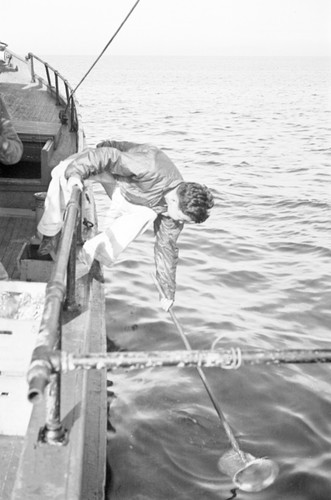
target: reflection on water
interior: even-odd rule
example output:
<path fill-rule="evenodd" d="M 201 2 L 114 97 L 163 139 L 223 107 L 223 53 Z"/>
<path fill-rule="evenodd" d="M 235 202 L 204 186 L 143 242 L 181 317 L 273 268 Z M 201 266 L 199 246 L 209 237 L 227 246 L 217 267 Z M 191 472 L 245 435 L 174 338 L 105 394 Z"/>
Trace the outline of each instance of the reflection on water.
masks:
<path fill-rule="evenodd" d="M 331 105 L 329 92 L 330 60 L 273 60 L 113 58 L 103 60 L 79 92 L 88 143 L 92 145 L 105 138 L 151 142 L 163 148 L 176 163 L 186 179 L 205 183 L 212 188 L 217 202 L 210 219 L 200 226 L 186 226 L 179 240 L 180 254 L 175 312 L 186 331 L 193 348 L 210 348 L 216 337 L 221 335 L 220 346 L 257 347 L 267 349 L 330 347 L 330 162 L 331 150 L 329 142 Z M 110 418 L 115 432 L 110 432 L 108 455 L 112 476 L 108 494 L 110 499 L 161 500 L 182 499 L 329 500 L 331 493 L 331 430 L 329 420 L 331 412 L 330 370 L 328 365 L 276 366 L 243 367 L 235 371 L 206 370 L 208 380 L 243 450 L 257 457 L 269 456 L 280 465 L 280 475 L 274 485 L 259 493 L 245 493 L 234 489 L 231 480 L 218 472 L 217 461 L 228 447 L 227 438 L 195 370 L 174 368 L 137 371 L 117 371 L 109 376 L 113 382 Z M 119 349 L 134 350 L 181 349 L 183 345 L 168 315 L 160 309 L 157 293 L 150 275 L 153 270 L 153 233 L 148 232 L 132 245 L 114 268 L 106 272 L 107 315 L 107 334 Z M 75 84 L 89 65 L 89 58 L 77 60 L 61 60 L 57 66 Z M 101 226 L 106 223 L 107 198 L 97 186 Z"/>

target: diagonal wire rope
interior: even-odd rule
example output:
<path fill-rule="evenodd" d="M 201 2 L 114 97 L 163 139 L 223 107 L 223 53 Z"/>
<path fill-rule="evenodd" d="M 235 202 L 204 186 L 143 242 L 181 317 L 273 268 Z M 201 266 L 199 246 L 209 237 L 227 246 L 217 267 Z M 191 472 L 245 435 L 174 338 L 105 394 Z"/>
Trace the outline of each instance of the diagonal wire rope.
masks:
<path fill-rule="evenodd" d="M 68 107 L 71 98 L 72 98 L 76 91 L 87 77 L 100 59 L 119 32 L 133 12 L 137 6 L 140 1 L 141 0 L 137 0 L 131 9 L 115 32 L 102 51 L 97 58 L 83 77 L 73 90 L 70 96 L 69 97 L 67 107 Z"/>

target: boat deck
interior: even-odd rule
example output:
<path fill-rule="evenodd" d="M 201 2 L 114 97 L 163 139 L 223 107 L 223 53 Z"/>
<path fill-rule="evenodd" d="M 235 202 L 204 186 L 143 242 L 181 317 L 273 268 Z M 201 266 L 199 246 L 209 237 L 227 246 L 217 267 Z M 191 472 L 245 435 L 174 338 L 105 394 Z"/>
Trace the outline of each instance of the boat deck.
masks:
<path fill-rule="evenodd" d="M 59 123 L 59 113 L 63 106 L 54 106 L 54 97 L 39 84 L 34 84 L 28 85 L 16 83 L 17 84 L 7 83 L 0 83 L 0 92 L 13 122 L 21 122 L 25 121 Z"/>
<path fill-rule="evenodd" d="M 28 85 L 19 83 L 0 83 L 0 92 L 5 103 L 15 129 L 23 141 L 26 138 L 35 138 L 44 139 L 57 137 L 59 133 L 61 125 L 59 117 L 59 111 L 65 107 L 59 105 L 55 105 L 54 96 L 42 86 L 39 84 L 32 84 Z"/>
<path fill-rule="evenodd" d="M 62 124 L 59 117 L 60 110 L 64 110 L 64 105 L 57 105 L 55 97 L 52 93 L 39 84 L 6 83 L 0 82 L 0 93 L 9 113 L 15 129 L 23 143 L 24 149 L 21 161 L 17 164 L 8 166 L 0 164 L 0 187 L 1 205 L 7 207 L 16 207 L 33 209 L 34 203 L 33 193 L 45 191 L 49 183 L 51 170 L 60 162 L 77 151 L 77 133 L 70 130 L 70 124 Z"/>
<path fill-rule="evenodd" d="M 8 436 L 4 436 L 0 435 L 0 447 L 1 451 L 0 458 L 0 498 L 3 500 L 11 500 L 11 494 L 15 480 L 18 465 L 24 441 L 24 437 Z"/>

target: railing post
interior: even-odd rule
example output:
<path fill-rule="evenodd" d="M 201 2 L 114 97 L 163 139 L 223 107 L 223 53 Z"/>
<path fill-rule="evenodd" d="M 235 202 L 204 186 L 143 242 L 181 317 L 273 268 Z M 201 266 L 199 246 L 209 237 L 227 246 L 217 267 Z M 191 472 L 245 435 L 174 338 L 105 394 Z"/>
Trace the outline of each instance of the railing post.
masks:
<path fill-rule="evenodd" d="M 51 81 L 49 69 L 49 65 L 46 63 L 44 64 L 47 78 L 48 84 L 51 88 Z"/>
<path fill-rule="evenodd" d="M 34 57 L 32 53 L 29 53 L 27 57 L 27 58 L 30 62 L 30 67 L 31 79 L 32 83 L 35 83 L 36 79 L 35 80 L 34 63 Z"/>
<path fill-rule="evenodd" d="M 55 373 L 51 375 L 51 379 L 46 391 L 46 422 L 44 427 L 40 429 L 38 440 L 40 442 L 55 445 L 63 445 L 67 444 L 67 431 L 62 425 L 60 413 L 61 405 L 60 395 L 61 389 L 61 373 Z"/>
<path fill-rule="evenodd" d="M 76 235 L 77 239 L 77 244 L 81 245 L 84 243 L 83 238 L 83 227 L 82 229 L 83 222 L 82 218 L 83 208 L 83 203 L 84 189 L 80 197 L 80 209 L 77 218 L 77 231 Z"/>
<path fill-rule="evenodd" d="M 65 88 L 67 103 L 68 106 L 69 104 L 70 95 L 69 86 L 67 80 L 63 80 Z"/>
<path fill-rule="evenodd" d="M 56 96 L 56 104 L 59 105 L 60 105 L 59 92 L 59 82 L 58 84 L 59 75 L 58 71 L 54 71 L 55 79 Z"/>

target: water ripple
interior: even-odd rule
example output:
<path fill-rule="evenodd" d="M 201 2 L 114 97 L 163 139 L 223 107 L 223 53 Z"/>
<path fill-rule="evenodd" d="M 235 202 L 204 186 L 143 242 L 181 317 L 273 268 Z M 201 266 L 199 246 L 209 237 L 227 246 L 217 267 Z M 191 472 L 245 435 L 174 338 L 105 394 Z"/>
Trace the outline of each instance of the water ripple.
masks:
<path fill-rule="evenodd" d="M 179 167 L 186 179 L 204 183 L 212 188 L 216 203 L 210 218 L 203 225 L 185 227 L 179 241 L 179 260 L 175 310 L 194 348 L 209 348 L 219 335 L 219 346 L 272 349 L 328 347 L 330 340 L 331 262 L 330 171 L 330 133 L 331 102 L 329 98 L 330 60 L 198 58 L 105 58 L 79 90 L 87 141 L 92 145 L 106 138 L 154 143 L 164 149 Z M 207 370 L 208 379 L 242 447 L 255 456 L 269 456 L 280 464 L 280 475 L 274 485 L 262 493 L 248 494 L 234 490 L 231 480 L 217 471 L 217 460 L 228 446 L 224 431 L 194 369 L 158 369 L 141 372 L 118 371 L 109 375 L 114 384 L 110 415 L 113 432 L 107 449 L 112 474 L 109 499 L 134 500 L 227 500 L 231 498 L 262 500 L 329 500 L 331 496 L 330 416 L 331 410 L 330 368 L 326 365 L 270 366 L 245 366 L 236 371 Z M 153 268 L 153 234 L 149 231 L 129 248 L 115 267 L 106 272 L 107 332 L 114 348 L 129 350 L 182 349 L 183 345 L 168 315 L 160 309 L 157 292 L 149 276 Z M 87 58 L 63 58 L 53 64 L 74 83 L 79 81 L 84 68 L 89 66 Z M 107 223 L 107 199 L 97 187 L 100 227 Z"/>

